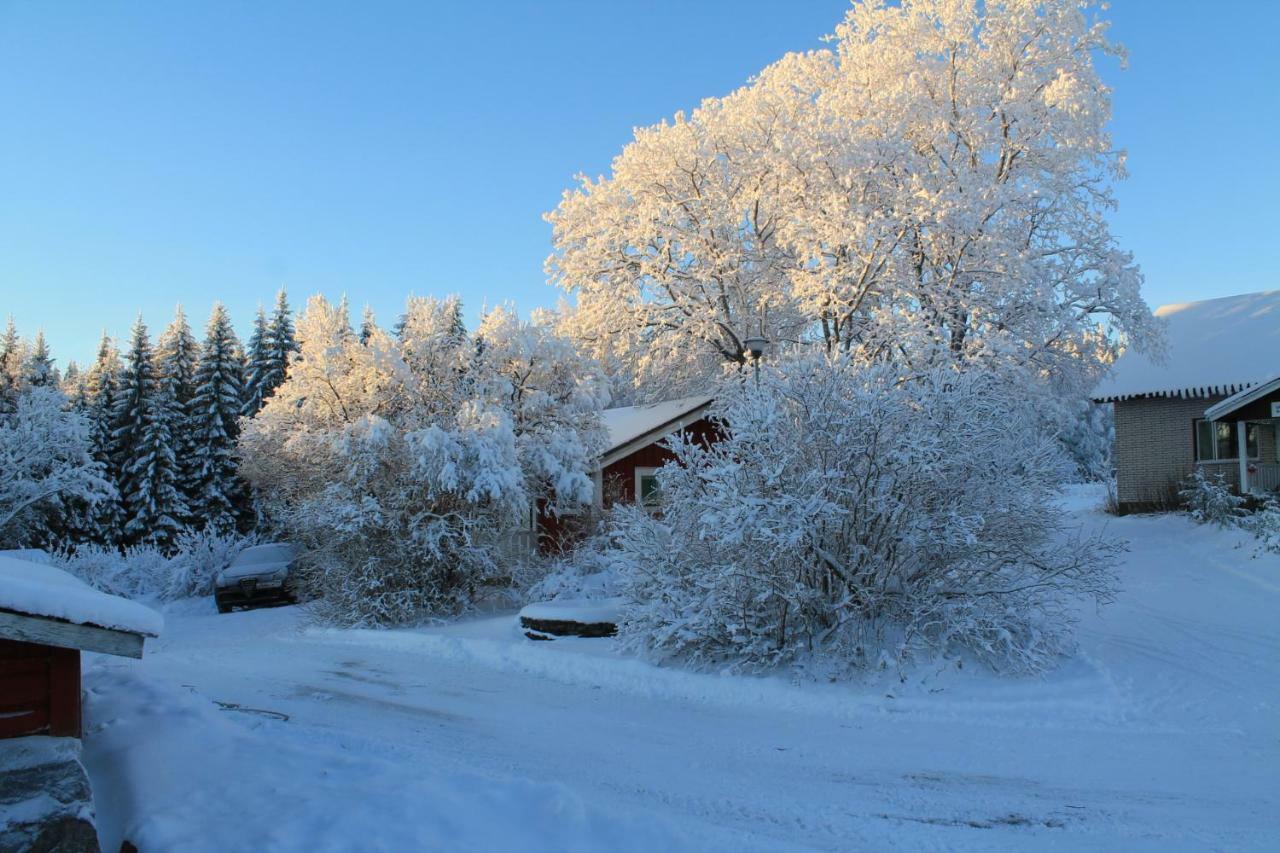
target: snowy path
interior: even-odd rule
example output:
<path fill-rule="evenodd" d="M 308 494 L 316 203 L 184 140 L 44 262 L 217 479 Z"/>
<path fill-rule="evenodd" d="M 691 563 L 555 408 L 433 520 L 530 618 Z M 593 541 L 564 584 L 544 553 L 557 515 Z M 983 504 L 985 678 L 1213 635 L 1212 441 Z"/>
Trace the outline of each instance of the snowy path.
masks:
<path fill-rule="evenodd" d="M 950 672 L 859 686 L 792 686 L 777 681 L 692 675 L 611 657 L 606 640 L 527 643 L 505 617 L 423 632 L 341 632 L 307 629 L 295 608 L 235 614 L 169 613 L 169 630 L 140 663 L 100 659 L 89 669 L 86 749 L 108 850 L 124 832 L 145 850 L 307 849 L 724 849 L 1266 849 L 1280 829 L 1280 559 L 1230 547 L 1245 539 L 1171 518 L 1110 519 L 1110 529 L 1132 541 L 1120 602 L 1081 625 L 1082 657 L 1044 679 L 1008 680 L 971 672 Z"/>

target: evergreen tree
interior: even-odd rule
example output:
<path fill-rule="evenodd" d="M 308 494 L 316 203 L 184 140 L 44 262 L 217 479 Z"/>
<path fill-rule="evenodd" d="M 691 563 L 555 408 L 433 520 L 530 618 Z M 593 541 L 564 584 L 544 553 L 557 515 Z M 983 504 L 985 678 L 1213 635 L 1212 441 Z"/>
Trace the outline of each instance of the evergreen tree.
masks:
<path fill-rule="evenodd" d="M 180 472 L 176 457 L 172 418 L 174 405 L 159 377 L 146 326 L 140 316 L 132 329 L 128 364 L 122 372 L 119 398 L 116 405 L 113 432 L 114 456 L 124 517 L 123 544 L 150 542 L 165 547 L 172 543 L 189 511 L 179 487 Z"/>
<path fill-rule="evenodd" d="M 262 407 L 264 398 L 263 389 L 263 380 L 269 372 L 268 338 L 269 326 L 265 310 L 259 305 L 246 355 L 244 397 L 241 413 L 246 417 L 254 417 Z"/>
<path fill-rule="evenodd" d="M 76 538 L 81 541 L 104 545 L 116 545 L 122 536 L 123 515 L 119 492 L 119 473 L 113 453 L 113 426 L 120 395 L 121 366 L 118 353 L 111 339 L 104 331 L 94 364 L 85 374 L 83 384 L 83 411 L 89 421 L 90 453 L 101 469 L 104 477 L 113 487 L 113 494 L 94 504 L 79 507 L 76 516 Z"/>
<path fill-rule="evenodd" d="M 17 397 L 22 385 L 24 356 L 25 347 L 17 332 L 13 317 L 9 316 L 6 328 L 0 339 L 0 416 L 11 414 L 16 410 Z"/>
<path fill-rule="evenodd" d="M 366 345 L 377 329 L 376 319 L 373 311 L 371 307 L 366 305 L 363 310 L 361 327 L 359 334 L 359 340 L 362 345 Z"/>
<path fill-rule="evenodd" d="M 266 338 L 264 367 L 260 375 L 255 392 L 260 400 L 264 400 L 272 395 L 286 377 L 291 359 L 298 350 L 298 345 L 292 315 L 285 292 L 282 288 L 278 294 L 275 308 L 266 332 Z"/>
<path fill-rule="evenodd" d="M 81 412 L 85 411 L 87 404 L 85 377 L 82 373 L 76 361 L 70 359 L 61 379 L 61 388 L 74 409 Z"/>
<path fill-rule="evenodd" d="M 24 363 L 22 372 L 23 384 L 27 387 L 55 387 L 59 385 L 59 377 L 42 329 L 37 334 L 33 345 Z"/>
<path fill-rule="evenodd" d="M 199 346 L 191 331 L 182 308 L 178 305 L 173 321 L 161 336 L 156 347 L 158 377 L 165 397 L 171 408 L 170 416 L 174 448 L 179 470 L 179 486 L 188 509 L 194 509 L 199 502 L 199 494 L 195 482 L 196 478 L 195 447 L 193 433 L 195 425 L 192 413 L 192 402 L 196 387 L 195 375 L 199 356 Z M 194 519 L 182 517 L 181 521 L 185 526 Z"/>
<path fill-rule="evenodd" d="M 243 502 L 243 491 L 236 472 L 234 453 L 238 430 L 238 421 L 243 403 L 243 368 L 238 341 L 225 308 L 219 303 L 213 308 L 195 377 L 196 387 L 191 409 L 193 418 L 192 426 L 194 471 L 193 477 L 198 496 L 194 508 L 195 514 L 203 523 L 224 531 L 233 528 Z"/>

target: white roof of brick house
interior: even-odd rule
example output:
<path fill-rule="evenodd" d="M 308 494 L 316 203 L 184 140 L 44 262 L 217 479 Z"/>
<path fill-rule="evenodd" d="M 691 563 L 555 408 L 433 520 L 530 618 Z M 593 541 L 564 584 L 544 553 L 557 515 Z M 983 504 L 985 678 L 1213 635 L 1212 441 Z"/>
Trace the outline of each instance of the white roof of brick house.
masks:
<path fill-rule="evenodd" d="M 1191 398 L 1233 394 L 1274 377 L 1280 369 L 1280 289 L 1214 299 L 1161 306 L 1154 314 L 1165 321 L 1167 358 L 1160 362 L 1143 353 L 1128 351 L 1119 358 L 1109 374 L 1094 391 L 1093 398 L 1101 403 L 1146 396 Z"/>

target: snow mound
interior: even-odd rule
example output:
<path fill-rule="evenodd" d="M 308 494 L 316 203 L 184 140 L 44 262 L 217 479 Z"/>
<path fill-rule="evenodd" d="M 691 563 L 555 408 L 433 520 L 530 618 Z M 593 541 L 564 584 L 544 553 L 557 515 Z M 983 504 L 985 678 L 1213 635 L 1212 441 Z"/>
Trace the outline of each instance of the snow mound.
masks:
<path fill-rule="evenodd" d="M 96 590 L 70 574 L 54 567 L 0 555 L 0 610 L 157 637 L 163 628 L 163 619 L 158 613 L 138 603 Z"/>

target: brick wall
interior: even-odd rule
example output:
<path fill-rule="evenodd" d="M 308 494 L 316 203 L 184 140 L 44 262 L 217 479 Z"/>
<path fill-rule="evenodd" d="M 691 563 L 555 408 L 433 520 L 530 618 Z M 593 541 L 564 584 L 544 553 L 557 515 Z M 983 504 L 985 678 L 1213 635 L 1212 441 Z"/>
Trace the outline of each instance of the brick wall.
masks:
<path fill-rule="evenodd" d="M 1204 411 L 1223 396 L 1196 398 L 1140 398 L 1115 403 L 1115 462 L 1117 470 L 1117 494 L 1121 512 L 1159 508 L 1170 500 L 1179 483 L 1191 473 L 1194 465 L 1194 420 L 1203 417 Z M 1264 462 L 1276 460 L 1276 431 L 1265 426 L 1259 432 L 1259 455 Z M 1239 486 L 1238 462 L 1230 461 L 1201 463 L 1210 471 L 1223 474 L 1232 486 Z"/>

